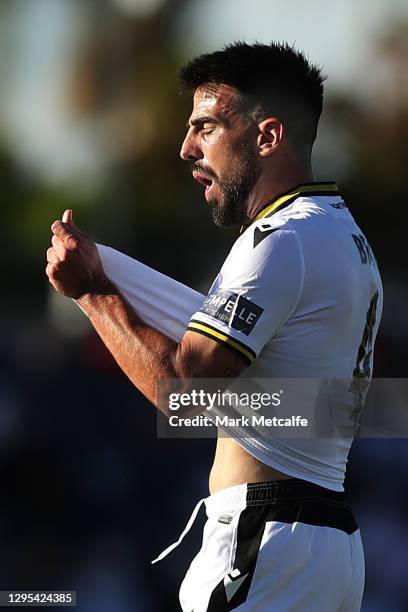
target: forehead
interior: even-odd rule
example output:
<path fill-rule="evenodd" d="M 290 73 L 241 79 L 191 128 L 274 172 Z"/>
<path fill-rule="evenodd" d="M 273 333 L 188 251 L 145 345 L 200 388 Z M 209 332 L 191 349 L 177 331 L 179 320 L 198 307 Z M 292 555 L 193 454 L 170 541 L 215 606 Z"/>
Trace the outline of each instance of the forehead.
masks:
<path fill-rule="evenodd" d="M 237 114 L 238 100 L 238 94 L 237 90 L 230 86 L 226 85 L 213 85 L 209 84 L 198 87 L 194 93 L 193 102 L 193 110 L 189 121 L 193 121 L 203 116 L 210 116 L 216 119 L 227 119 Z"/>

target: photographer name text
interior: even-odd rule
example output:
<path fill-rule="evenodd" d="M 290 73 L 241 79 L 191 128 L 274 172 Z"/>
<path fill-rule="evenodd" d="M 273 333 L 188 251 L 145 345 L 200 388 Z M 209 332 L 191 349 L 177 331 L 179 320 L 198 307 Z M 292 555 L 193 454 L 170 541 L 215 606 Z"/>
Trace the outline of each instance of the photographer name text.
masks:
<path fill-rule="evenodd" d="M 274 427 L 283 428 L 308 427 L 308 419 L 298 415 L 293 415 L 289 417 L 267 417 L 257 414 L 247 416 L 242 415 L 238 417 L 234 418 L 226 416 L 214 416 L 210 417 L 203 415 L 199 415 L 192 417 L 180 417 L 176 415 L 169 416 L 169 424 L 173 427 L 211 427 L 215 426 L 220 427 Z"/>

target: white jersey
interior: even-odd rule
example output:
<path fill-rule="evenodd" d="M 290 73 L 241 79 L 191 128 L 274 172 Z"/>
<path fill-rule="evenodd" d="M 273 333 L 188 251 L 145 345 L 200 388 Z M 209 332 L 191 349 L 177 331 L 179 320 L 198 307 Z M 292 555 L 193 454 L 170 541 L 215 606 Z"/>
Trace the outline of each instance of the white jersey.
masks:
<path fill-rule="evenodd" d="M 375 258 L 366 239 L 354 220 L 333 182 L 299 186 L 267 206 L 258 214 L 254 222 L 243 231 L 233 246 L 201 307 L 191 318 L 188 329 L 206 335 L 235 349 L 251 364 L 241 375 L 252 379 L 303 378 L 315 379 L 331 378 L 348 380 L 352 390 L 353 380 L 370 380 L 373 363 L 373 348 L 382 312 L 382 285 Z M 351 437 L 280 440 L 248 433 L 237 438 L 238 443 L 264 463 L 289 475 L 307 480 L 334 490 L 342 490 L 348 453 L 352 442 Z"/>

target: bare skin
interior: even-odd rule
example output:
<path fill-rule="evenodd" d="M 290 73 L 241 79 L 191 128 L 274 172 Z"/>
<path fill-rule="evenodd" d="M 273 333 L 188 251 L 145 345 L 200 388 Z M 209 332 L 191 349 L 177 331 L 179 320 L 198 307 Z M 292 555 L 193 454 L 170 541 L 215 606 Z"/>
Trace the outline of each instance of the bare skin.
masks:
<path fill-rule="evenodd" d="M 72 211 L 65 211 L 62 219 L 52 223 L 52 247 L 48 248 L 46 273 L 54 289 L 66 296 L 76 299 L 125 374 L 154 405 L 168 414 L 166 407 L 157 406 L 157 381 L 164 378 L 175 378 L 184 381 L 193 378 L 236 378 L 247 364 L 244 357 L 216 341 L 188 330 L 178 344 L 143 322 L 105 275 L 94 242 L 73 224 Z M 210 90 L 199 88 L 194 95 L 194 108 L 190 118 L 188 131 L 181 150 L 182 160 L 201 163 L 201 171 L 194 177 L 206 185 L 206 200 L 222 198 L 222 182 L 234 164 L 239 167 L 239 144 L 250 141 L 260 167 L 260 175 L 246 203 L 246 221 L 251 221 L 262 207 L 280 194 L 299 184 L 313 181 L 310 164 L 300 162 L 287 140 L 284 127 L 276 117 L 267 118 L 254 128 L 236 110 L 234 103 L 235 91 L 227 86 L 219 86 Z M 283 479 L 290 477 L 257 460 L 230 438 L 219 437 L 214 461 L 210 476 L 210 492 L 214 493 L 224 488 L 244 483 Z"/>
<path fill-rule="evenodd" d="M 268 466 L 257 459 L 246 451 L 234 440 L 230 438 L 224 437 L 220 434 L 217 440 L 216 452 L 210 474 L 209 481 L 209 489 L 211 494 L 228 487 L 253 482 L 260 482 L 286 479 L 291 477 Z"/>

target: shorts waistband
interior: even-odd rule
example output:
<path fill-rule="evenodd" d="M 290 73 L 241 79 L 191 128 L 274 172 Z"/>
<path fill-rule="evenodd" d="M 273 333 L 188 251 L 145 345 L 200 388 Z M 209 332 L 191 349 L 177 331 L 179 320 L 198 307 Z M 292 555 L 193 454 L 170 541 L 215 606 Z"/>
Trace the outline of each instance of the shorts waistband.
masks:
<path fill-rule="evenodd" d="M 347 533 L 352 533 L 358 528 L 348 507 L 344 492 L 336 492 L 306 481 L 294 478 L 284 480 L 250 483 L 229 487 L 198 501 L 185 528 L 176 542 L 167 547 L 157 558 L 152 561 L 153 564 L 163 559 L 180 544 L 191 528 L 203 503 L 205 504 L 208 517 L 225 513 L 231 513 L 235 514 L 249 506 L 265 506 L 270 505 L 275 520 L 286 522 L 292 522 L 296 520 L 314 525 L 328 526 L 341 529 Z M 307 501 L 331 504 L 331 508 L 327 506 L 318 507 L 318 513 L 306 511 L 311 506 L 305 503 L 305 512 L 301 515 L 295 506 L 295 517 L 292 516 L 294 510 L 288 505 L 285 510 L 291 510 L 278 518 L 279 509 L 278 502 L 284 501 Z M 231 516 L 225 519 L 230 522 Z M 273 508 L 274 503 L 278 504 Z"/>
<path fill-rule="evenodd" d="M 205 503 L 208 517 L 213 514 L 230 510 L 244 508 L 248 506 L 264 505 L 291 500 L 295 501 L 308 500 L 320 501 L 333 504 L 337 506 L 347 506 L 347 500 L 344 492 L 339 492 L 333 491 L 312 483 L 300 479 L 292 478 L 291 479 L 279 480 L 244 484 L 226 488 L 206 498 Z"/>

